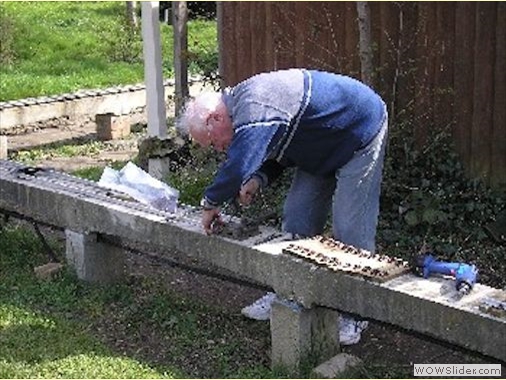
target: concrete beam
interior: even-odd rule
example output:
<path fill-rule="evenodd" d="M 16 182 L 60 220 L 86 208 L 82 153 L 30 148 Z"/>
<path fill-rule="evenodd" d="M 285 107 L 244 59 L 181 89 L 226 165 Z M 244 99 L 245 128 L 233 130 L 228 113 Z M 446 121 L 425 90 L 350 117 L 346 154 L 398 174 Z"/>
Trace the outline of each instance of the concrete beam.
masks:
<path fill-rule="evenodd" d="M 480 307 L 484 297 L 506 297 L 505 291 L 477 284 L 471 294 L 461 299 L 457 298 L 453 280 L 441 278 L 422 279 L 408 274 L 383 283 L 372 282 L 361 277 L 333 271 L 281 252 L 289 242 L 275 240 L 280 235 L 278 231 L 262 227 L 259 234 L 245 241 L 240 241 L 217 236 L 206 237 L 200 226 L 197 213 L 183 207 L 176 215 L 165 214 L 133 202 L 126 201 L 93 183 L 62 174 L 58 177 L 50 173 L 24 175 L 17 170 L 24 167 L 7 160 L 0 161 L 0 209 L 25 215 L 46 223 L 70 229 L 80 233 L 103 233 L 144 243 L 166 251 L 175 248 L 193 258 L 207 262 L 213 265 L 272 288 L 282 297 L 295 300 L 306 308 L 321 307 L 357 314 L 363 317 L 385 322 L 418 332 L 506 361 L 506 351 L 503 346 L 506 339 L 506 318 L 485 313 Z"/>

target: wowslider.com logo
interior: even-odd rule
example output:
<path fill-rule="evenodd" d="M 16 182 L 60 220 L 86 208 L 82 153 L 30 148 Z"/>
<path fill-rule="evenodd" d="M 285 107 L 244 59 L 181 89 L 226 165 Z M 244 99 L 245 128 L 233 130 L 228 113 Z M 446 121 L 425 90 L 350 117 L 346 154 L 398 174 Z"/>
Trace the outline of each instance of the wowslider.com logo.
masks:
<path fill-rule="evenodd" d="M 429 376 L 456 376 L 463 377 L 467 376 L 471 377 L 475 376 L 488 377 L 501 377 L 501 364 L 414 364 L 414 368 L 413 372 L 414 376 L 426 377 Z"/>

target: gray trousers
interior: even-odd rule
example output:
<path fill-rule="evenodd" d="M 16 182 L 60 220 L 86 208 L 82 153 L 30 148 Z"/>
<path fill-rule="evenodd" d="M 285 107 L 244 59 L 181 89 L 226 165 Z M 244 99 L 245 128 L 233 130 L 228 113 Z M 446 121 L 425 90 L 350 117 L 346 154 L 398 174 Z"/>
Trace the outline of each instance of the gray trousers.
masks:
<path fill-rule="evenodd" d="M 388 116 L 384 117 L 380 131 L 368 146 L 356 152 L 351 160 L 336 173 L 335 178 L 330 177 L 324 178 L 315 176 L 301 170 L 296 170 L 292 183 L 284 204 L 283 221 L 283 231 L 304 236 L 313 236 L 322 233 L 328 218 L 330 210 L 332 210 L 333 234 L 335 239 L 347 244 L 373 252 L 375 251 L 375 240 L 379 211 L 382 174 L 388 131 Z"/>

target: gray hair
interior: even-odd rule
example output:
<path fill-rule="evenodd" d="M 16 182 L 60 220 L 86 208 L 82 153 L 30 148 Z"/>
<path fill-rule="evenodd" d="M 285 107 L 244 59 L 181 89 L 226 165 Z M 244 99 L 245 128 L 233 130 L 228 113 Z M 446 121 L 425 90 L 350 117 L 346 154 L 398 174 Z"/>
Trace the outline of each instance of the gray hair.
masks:
<path fill-rule="evenodd" d="M 182 112 L 176 121 L 176 128 L 182 136 L 188 135 L 191 132 L 205 129 L 206 125 L 206 121 L 210 114 L 216 110 L 222 101 L 222 94 L 219 92 L 204 92 L 187 101 Z"/>

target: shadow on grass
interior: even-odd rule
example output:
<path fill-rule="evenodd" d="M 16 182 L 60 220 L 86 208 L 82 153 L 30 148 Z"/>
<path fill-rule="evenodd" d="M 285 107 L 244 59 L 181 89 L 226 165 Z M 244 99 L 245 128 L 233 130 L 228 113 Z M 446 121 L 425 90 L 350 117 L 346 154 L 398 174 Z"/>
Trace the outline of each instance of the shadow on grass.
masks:
<path fill-rule="evenodd" d="M 129 299 L 125 292 L 125 287 L 102 288 L 81 283 L 71 274 L 65 271 L 59 274 L 52 280 L 37 280 L 33 273 L 33 268 L 47 262 L 42 246 L 32 231 L 19 225 L 20 221 L 11 221 L 0 228 L 0 378 L 58 377 L 71 378 L 100 378 L 119 377 L 123 378 L 184 377 L 183 372 L 174 367 L 164 366 L 153 366 L 130 355 L 116 351 L 107 345 L 92 332 L 93 315 L 100 315 L 111 301 L 128 303 Z M 54 239 L 48 241 L 61 259 L 61 248 Z"/>
<path fill-rule="evenodd" d="M 62 272 L 51 280 L 36 280 L 32 268 L 47 262 L 39 243 L 30 230 L 9 226 L 0 230 L 0 373 L 0 378 L 56 377 L 103 378 L 118 377 L 125 378 L 166 377 L 269 378 L 282 376 L 269 370 L 266 349 L 269 344 L 268 325 L 245 320 L 238 314 L 201 304 L 173 293 L 160 277 L 128 277 L 124 283 L 110 286 L 99 286 L 81 282 L 69 271 Z M 62 249 L 49 241 L 62 260 Z"/>
<path fill-rule="evenodd" d="M 184 377 L 181 371 L 172 369 L 158 370 L 130 357 L 113 352 L 81 328 L 73 323 L 44 314 L 34 312 L 27 308 L 3 304 L 0 308 L 0 320 L 2 327 L 0 331 L 0 378 L 6 378 L 33 377 L 37 376 L 50 377 L 79 378 L 137 378 Z"/>

